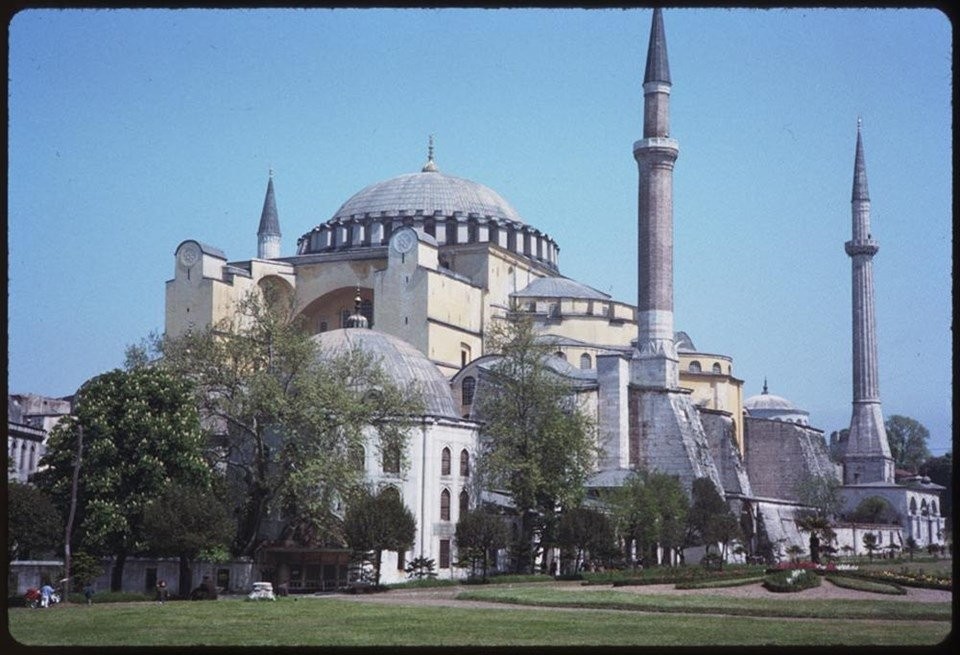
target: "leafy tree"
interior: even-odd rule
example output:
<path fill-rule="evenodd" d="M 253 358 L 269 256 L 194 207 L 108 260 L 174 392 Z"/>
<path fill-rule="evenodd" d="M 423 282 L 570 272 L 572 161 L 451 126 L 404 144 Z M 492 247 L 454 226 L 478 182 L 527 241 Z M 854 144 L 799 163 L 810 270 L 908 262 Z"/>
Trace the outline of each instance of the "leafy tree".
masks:
<path fill-rule="evenodd" d="M 830 541 L 836 536 L 830 522 L 826 517 L 816 514 L 803 516 L 796 521 L 797 526 L 801 531 L 810 533 L 810 550 L 811 560 L 815 563 L 819 563 L 819 552 L 828 550 Z"/>
<path fill-rule="evenodd" d="M 7 488 L 7 526 L 8 562 L 19 558 L 28 559 L 47 551 L 54 551 L 63 538 L 63 520 L 48 494 L 31 485 L 14 482 L 9 482 Z"/>
<path fill-rule="evenodd" d="M 436 578 L 435 565 L 435 560 L 431 558 L 427 558 L 422 556 L 418 556 L 409 562 L 404 569 L 410 579 Z"/>
<path fill-rule="evenodd" d="M 606 496 L 606 501 L 611 510 L 615 532 L 623 543 L 626 556 L 630 555 L 634 546 L 641 556 L 648 553 L 658 544 L 668 550 L 681 550 L 685 544 L 689 503 L 684 490 L 676 477 L 656 472 L 640 471 L 630 476 L 621 487 L 611 490 Z"/>
<path fill-rule="evenodd" d="M 796 544 L 792 544 L 786 548 L 786 552 L 790 557 L 792 562 L 797 562 L 804 551 L 802 547 Z"/>
<path fill-rule="evenodd" d="M 348 503 L 343 522 L 343 527 L 347 543 L 359 559 L 372 565 L 374 572 L 374 584 L 379 585 L 382 554 L 383 550 L 405 551 L 412 547 L 415 538 L 416 526 L 415 518 L 402 502 L 397 492 L 389 487 L 376 494 L 363 487 L 354 492 Z"/>
<path fill-rule="evenodd" d="M 860 523 L 875 524 L 881 524 L 898 523 L 899 519 L 895 510 L 888 501 L 878 496 L 871 496 L 861 501 L 850 515 L 849 520 Z"/>
<path fill-rule="evenodd" d="M 921 464 L 931 456 L 927 446 L 930 431 L 915 419 L 899 415 L 893 415 L 886 420 L 885 425 L 890 451 L 896 467 L 914 472 L 918 470 Z"/>
<path fill-rule="evenodd" d="M 920 547 L 915 538 L 911 536 L 912 537 L 908 537 L 904 544 L 904 549 L 908 554 L 911 561 L 913 560 L 914 554 Z"/>
<path fill-rule="evenodd" d="M 595 510 L 585 507 L 577 507 L 564 512 L 559 524 L 559 544 L 575 551 L 576 572 L 580 570 L 588 553 L 591 558 L 606 558 L 610 553 L 614 539 L 613 529 L 606 515 Z"/>
<path fill-rule="evenodd" d="M 493 326 L 486 351 L 500 354 L 480 383 L 474 409 L 485 422 L 480 432 L 487 451 L 481 461 L 488 467 L 490 479 L 497 488 L 506 489 L 511 495 L 520 518 L 520 531 L 516 540 L 517 544 L 532 544 L 538 535 L 539 541 L 516 560 L 519 571 L 530 571 L 537 555 L 554 540 L 558 509 L 578 506 L 583 496 L 583 485 L 597 454 L 593 422 L 581 408 L 570 385 L 548 365 L 552 347 L 540 340 L 532 322 L 527 316 Z"/>
<path fill-rule="evenodd" d="M 338 521 L 331 509 L 363 480 L 353 458 L 372 430 L 378 435 L 382 452 L 403 452 L 410 424 L 397 419 L 422 412 L 422 399 L 415 385 L 398 386 L 371 354 L 355 349 L 344 352 L 324 352 L 303 328 L 291 298 L 288 303 L 270 289 L 245 296 L 235 313 L 217 325 L 160 343 L 164 366 L 195 382 L 195 398 L 213 445 L 214 462 L 224 468 L 238 495 L 239 515 L 234 551 L 251 557 L 258 544 L 262 523 L 270 505 L 281 504 L 297 518 L 297 532 L 319 536 L 338 531 Z"/>
<path fill-rule="evenodd" d="M 205 551 L 209 551 L 230 541 L 235 526 L 222 501 L 222 494 L 214 492 L 213 486 L 187 485 L 172 483 L 164 489 L 158 500 L 147 508 L 144 518 L 144 528 L 150 544 L 150 551 L 159 555 L 171 555 L 179 557 L 179 588 L 182 596 L 190 590 L 192 579 L 190 563 Z"/>
<path fill-rule="evenodd" d="M 489 553 L 507 546 L 508 540 L 508 532 L 507 527 L 502 518 L 481 509 L 476 509 L 468 512 L 460 517 L 456 527 L 455 537 L 458 553 L 458 565 L 469 566 L 474 573 L 479 568 L 481 572 L 482 580 L 486 581 L 490 562 Z"/>
<path fill-rule="evenodd" d="M 742 537 L 739 523 L 714 485 L 708 478 L 696 478 L 692 485 L 692 501 L 688 517 L 688 529 L 696 543 L 707 545 L 721 544 L 721 561 L 725 560 L 727 544 Z"/>
<path fill-rule="evenodd" d="M 103 567 L 100 559 L 82 551 L 71 554 L 71 588 L 75 591 L 81 591 L 86 584 L 91 583 L 103 573 Z"/>
<path fill-rule="evenodd" d="M 862 536 L 862 543 L 867 550 L 870 558 L 872 560 L 875 551 L 879 549 L 877 535 L 869 531 Z"/>
<path fill-rule="evenodd" d="M 78 392 L 73 416 L 62 419 L 51 433 L 46 454 L 41 463 L 45 468 L 34 477 L 37 486 L 47 491 L 64 514 L 69 504 L 77 444 L 82 432 L 82 455 L 77 498 L 77 542 L 81 549 L 94 555 L 111 555 L 115 557 L 111 577 L 111 590 L 120 590 L 124 565 L 128 555 L 143 552 L 148 546 L 144 525 L 144 515 L 149 506 L 170 482 L 201 483 L 210 473 L 202 454 L 202 436 L 189 382 L 176 374 L 156 368 L 139 367 L 129 371 L 115 370 L 88 380 Z"/>
<path fill-rule="evenodd" d="M 842 507 L 843 501 L 840 494 L 840 481 L 832 476 L 809 475 L 800 480 L 794 489 L 797 498 L 802 504 L 814 509 L 817 516 L 828 519 L 836 515 Z"/>

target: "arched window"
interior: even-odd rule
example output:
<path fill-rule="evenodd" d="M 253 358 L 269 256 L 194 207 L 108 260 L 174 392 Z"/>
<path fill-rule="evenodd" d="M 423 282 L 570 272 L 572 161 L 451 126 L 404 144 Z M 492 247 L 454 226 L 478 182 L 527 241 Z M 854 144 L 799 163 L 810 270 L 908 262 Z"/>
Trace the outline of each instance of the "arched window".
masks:
<path fill-rule="evenodd" d="M 459 496 L 459 515 L 461 518 L 468 512 L 469 504 L 469 495 L 466 490 L 462 490 Z"/>
<path fill-rule="evenodd" d="M 380 491 L 380 495 L 384 498 L 390 498 L 397 502 L 401 502 L 401 498 L 399 490 L 393 486 L 387 486 Z"/>
<path fill-rule="evenodd" d="M 586 353 L 583 353 L 580 358 L 580 368 L 585 370 L 592 368 L 592 359 L 590 355 Z"/>
<path fill-rule="evenodd" d="M 362 446 L 358 446 L 351 450 L 351 461 L 355 469 L 359 471 L 365 471 L 365 451 Z"/>
<path fill-rule="evenodd" d="M 926 499 L 924 499 L 921 503 L 921 515 L 926 516 L 929 514 L 929 510 L 928 505 Z"/>
<path fill-rule="evenodd" d="M 470 473 L 469 454 L 467 450 L 463 449 L 460 454 L 460 477 L 469 477 Z"/>
<path fill-rule="evenodd" d="M 441 475 L 447 476 L 451 474 L 451 453 L 449 448 L 444 447 L 441 454 Z"/>
<path fill-rule="evenodd" d="M 937 515 L 938 513 L 937 504 L 935 500 L 931 502 L 931 509 L 930 513 L 933 515 Z"/>
<path fill-rule="evenodd" d="M 471 405 L 473 401 L 476 385 L 476 378 L 469 376 L 463 379 L 461 388 L 462 396 L 462 405 Z"/>
<path fill-rule="evenodd" d="M 701 368 L 701 363 L 696 360 L 690 362 L 688 369 L 691 372 L 696 373 L 700 373 L 702 369 Z"/>
<path fill-rule="evenodd" d="M 909 508 L 910 514 L 915 515 L 916 515 L 917 511 L 917 505 L 916 500 L 915 498 L 911 498 Z"/>
<path fill-rule="evenodd" d="M 450 492 L 445 489 L 441 492 L 440 503 L 440 519 L 443 521 L 450 521 Z"/>
<path fill-rule="evenodd" d="M 382 452 L 382 467 L 384 473 L 400 473 L 400 449 L 398 445 L 391 445 L 384 448 Z"/>
<path fill-rule="evenodd" d="M 720 374 L 722 373 L 721 366 L 719 363 L 714 363 L 712 366 L 712 372 L 715 374 Z"/>
<path fill-rule="evenodd" d="M 556 357 L 557 357 L 565 361 L 566 361 L 566 356 L 564 352 L 559 350 L 554 353 Z"/>

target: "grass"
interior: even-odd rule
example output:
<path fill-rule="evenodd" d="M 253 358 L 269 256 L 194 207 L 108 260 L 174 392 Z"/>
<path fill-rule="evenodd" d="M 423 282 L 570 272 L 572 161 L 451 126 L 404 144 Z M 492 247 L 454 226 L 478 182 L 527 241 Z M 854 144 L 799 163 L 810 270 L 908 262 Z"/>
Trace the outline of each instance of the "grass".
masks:
<path fill-rule="evenodd" d="M 63 606 L 48 610 L 12 609 L 9 614 L 9 633 L 21 643 L 34 645 L 123 646 L 451 646 L 592 645 L 707 646 L 727 645 L 903 645 L 934 644 L 946 638 L 951 627 L 948 622 L 916 624 L 905 630 L 899 622 L 875 621 L 771 621 L 763 618 L 599 612 L 464 608 L 452 607 L 399 606 L 325 598 L 286 599 L 271 603 L 247 603 L 235 600 L 200 603 L 134 604 Z M 468 592 L 476 594 L 508 589 Z"/>
<path fill-rule="evenodd" d="M 910 603 L 882 600 L 782 600 L 779 595 L 754 599 L 701 595 L 649 595 L 611 590 L 595 591 L 563 590 L 534 587 L 519 588 L 489 589 L 461 592 L 456 598 L 548 607 L 568 607 L 633 610 L 649 612 L 705 613 L 741 616 L 840 619 L 872 619 L 892 621 L 951 621 L 951 603 Z"/>
<path fill-rule="evenodd" d="M 906 590 L 901 586 L 894 583 L 883 583 L 839 575 L 827 575 L 826 578 L 829 582 L 839 587 L 867 592 L 894 595 L 902 595 L 906 594 Z"/>
<path fill-rule="evenodd" d="M 680 590 L 689 589 L 701 589 L 731 587 L 744 586 L 760 582 L 764 579 L 763 576 L 752 576 L 747 578 L 708 580 L 675 584 L 675 588 Z"/>

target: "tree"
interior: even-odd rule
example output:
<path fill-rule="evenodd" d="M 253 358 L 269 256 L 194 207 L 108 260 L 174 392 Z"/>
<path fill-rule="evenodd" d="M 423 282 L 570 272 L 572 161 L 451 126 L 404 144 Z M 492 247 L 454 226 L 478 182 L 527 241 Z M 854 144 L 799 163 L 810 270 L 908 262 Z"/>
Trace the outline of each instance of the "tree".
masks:
<path fill-rule="evenodd" d="M 802 531 L 810 533 L 810 550 L 811 560 L 815 563 L 820 563 L 819 554 L 821 550 L 827 551 L 829 548 L 829 542 L 836 537 L 829 520 L 825 517 L 817 514 L 803 516 L 796 521 L 797 527 Z"/>
<path fill-rule="evenodd" d="M 796 544 L 792 544 L 786 548 L 786 552 L 790 557 L 792 562 L 797 562 L 804 551 L 801 545 Z"/>
<path fill-rule="evenodd" d="M 516 544 L 533 544 L 538 535 L 539 541 L 516 560 L 519 571 L 530 571 L 538 554 L 554 542 L 559 510 L 578 506 L 584 494 L 583 485 L 597 454 L 593 423 L 580 406 L 571 386 L 547 364 L 553 347 L 539 340 L 533 324 L 527 316 L 514 320 L 497 325 L 490 331 L 487 351 L 498 353 L 499 357 L 481 380 L 475 402 L 475 410 L 484 422 L 481 435 L 486 451 L 481 461 L 489 468 L 489 477 L 496 486 L 509 492 L 520 517 L 520 529 Z"/>
<path fill-rule="evenodd" d="M 921 464 L 931 456 L 927 446 L 930 431 L 915 419 L 899 415 L 893 415 L 886 420 L 885 425 L 892 458 L 896 467 L 914 472 L 918 470 Z"/>
<path fill-rule="evenodd" d="M 721 544 L 721 565 L 726 556 L 726 549 L 729 543 L 742 537 L 739 523 L 714 485 L 708 478 L 698 478 L 693 481 L 691 494 L 692 500 L 688 518 L 688 528 L 695 542 L 709 546 L 713 544 Z"/>
<path fill-rule="evenodd" d="M 482 580 L 486 582 L 490 559 L 490 552 L 503 548 L 508 544 L 508 531 L 503 519 L 497 515 L 489 513 L 481 509 L 474 509 L 461 516 L 456 527 L 455 538 L 458 554 L 458 565 L 469 566 L 474 573 L 479 568 L 481 572 Z"/>
<path fill-rule="evenodd" d="M 666 550 L 681 551 L 685 543 L 689 503 L 685 492 L 677 477 L 655 472 L 639 471 L 628 478 L 623 485 L 606 493 L 606 501 L 611 510 L 615 532 L 623 543 L 625 554 L 628 558 L 635 548 L 642 558 L 658 544 Z"/>
<path fill-rule="evenodd" d="M 144 518 L 144 526 L 151 552 L 158 555 L 170 555 L 179 557 L 179 587 L 181 596 L 185 596 L 190 589 L 192 581 L 190 562 L 198 557 L 202 552 L 222 547 L 230 541 L 235 526 L 222 501 L 223 493 L 215 493 L 212 484 L 203 486 L 172 483 L 164 489 L 158 500 L 147 508 Z"/>
<path fill-rule="evenodd" d="M 148 507 L 170 482 L 199 483 L 209 475 L 209 469 L 202 455 L 202 435 L 189 381 L 171 372 L 155 368 L 141 367 L 129 371 L 115 370 L 96 377 L 85 383 L 77 393 L 74 414 L 61 420 L 51 433 L 46 454 L 40 463 L 45 468 L 34 477 L 38 487 L 50 493 L 56 505 L 65 513 L 70 501 L 77 444 L 82 435 L 82 459 L 77 488 L 77 541 L 82 549 L 94 555 L 110 555 L 115 558 L 111 576 L 111 590 L 120 590 L 124 565 L 128 555 L 143 552 L 148 546 L 144 529 L 144 516 Z"/>
<path fill-rule="evenodd" d="M 945 518 L 947 531 L 952 529 L 952 493 L 953 488 L 952 479 L 952 451 L 941 456 L 928 458 L 920 467 L 919 473 L 930 478 L 932 482 L 944 486 L 947 491 L 940 496 L 940 514 Z"/>
<path fill-rule="evenodd" d="M 374 432 L 382 451 L 403 453 L 410 425 L 405 418 L 422 412 L 422 397 L 415 385 L 397 386 L 373 355 L 354 349 L 344 352 L 326 352 L 306 333 L 292 303 L 269 289 L 246 296 L 233 314 L 215 326 L 161 342 L 163 366 L 194 381 L 195 397 L 212 444 L 212 454 L 217 465 L 224 468 L 237 496 L 239 519 L 233 545 L 236 553 L 251 557 L 258 546 L 263 519 L 271 505 L 280 505 L 297 518 L 296 532 L 321 536 L 338 531 L 338 521 L 332 509 L 362 481 L 362 473 L 352 458 Z"/>
<path fill-rule="evenodd" d="M 907 552 L 911 561 L 913 560 L 914 554 L 920 547 L 915 538 L 911 536 L 912 537 L 908 537 L 904 544 L 904 548 Z"/>
<path fill-rule="evenodd" d="M 8 561 L 22 558 L 27 559 L 38 556 L 45 552 L 55 550 L 62 538 L 63 520 L 48 494 L 31 485 L 17 482 L 9 482 L 7 488 L 7 525 Z"/>
<path fill-rule="evenodd" d="M 412 560 L 406 565 L 404 570 L 407 574 L 409 578 L 418 580 L 426 578 L 431 579 L 436 577 L 435 566 L 435 560 L 431 558 L 427 558 L 422 556 L 418 556 Z"/>
<path fill-rule="evenodd" d="M 797 499 L 804 505 L 813 509 L 818 517 L 828 519 L 836 515 L 842 506 L 843 501 L 840 495 L 840 481 L 833 476 L 809 475 L 801 479 L 794 489 Z"/>
<path fill-rule="evenodd" d="M 862 543 L 867 550 L 870 558 L 872 561 L 874 552 L 879 548 L 877 535 L 871 532 L 867 532 L 862 537 Z"/>
<path fill-rule="evenodd" d="M 386 488 L 375 494 L 366 488 L 359 488 L 349 499 L 343 522 L 343 528 L 347 543 L 361 561 L 370 563 L 373 568 L 374 585 L 379 585 L 382 554 L 383 550 L 406 551 L 412 546 L 416 531 L 416 522 L 412 514 L 401 501 L 398 493 L 393 488 Z"/>
<path fill-rule="evenodd" d="M 878 496 L 870 496 L 861 501 L 850 515 L 849 520 L 860 523 L 875 524 L 884 524 L 899 523 L 899 519 L 895 510 L 891 504 L 883 498 Z"/>
<path fill-rule="evenodd" d="M 72 581 L 70 585 L 73 591 L 77 592 L 81 591 L 86 584 L 90 584 L 103 573 L 103 568 L 100 559 L 81 551 L 72 554 L 71 561 L 71 575 Z"/>
<path fill-rule="evenodd" d="M 575 551 L 575 560 L 576 566 L 574 572 L 579 572 L 588 554 L 592 558 L 606 558 L 611 551 L 614 539 L 613 531 L 607 516 L 600 512 L 586 507 L 577 507 L 564 512 L 559 524 L 559 536 L 558 541 L 560 545 Z"/>

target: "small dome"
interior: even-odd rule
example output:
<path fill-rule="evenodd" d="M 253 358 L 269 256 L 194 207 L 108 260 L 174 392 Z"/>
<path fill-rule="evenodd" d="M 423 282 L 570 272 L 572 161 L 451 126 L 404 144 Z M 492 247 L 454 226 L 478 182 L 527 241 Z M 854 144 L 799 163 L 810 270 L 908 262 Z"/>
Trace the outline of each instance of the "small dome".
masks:
<path fill-rule="evenodd" d="M 767 393 L 753 396 L 745 400 L 743 404 L 744 408 L 751 410 L 767 410 L 796 411 L 799 409 L 794 403 L 782 397 Z"/>
<path fill-rule="evenodd" d="M 765 382 L 762 393 L 748 398 L 743 403 L 743 407 L 751 417 L 795 423 L 803 425 L 809 425 L 809 412 L 800 408 L 788 399 L 769 393 Z"/>
<path fill-rule="evenodd" d="M 428 358 L 410 344 L 398 338 L 370 329 L 348 328 L 323 332 L 312 337 L 323 349 L 333 352 L 348 350 L 357 347 L 377 357 L 385 371 L 395 383 L 401 386 L 416 384 L 422 389 L 426 415 L 454 417 L 460 417 L 455 408 L 448 381 Z"/>
<path fill-rule="evenodd" d="M 445 217 L 461 211 L 464 215 L 472 213 L 497 219 L 523 223 L 515 209 L 495 191 L 481 184 L 439 172 L 433 167 L 425 166 L 422 172 L 402 175 L 370 185 L 349 198 L 335 213 L 330 222 L 340 221 L 356 217 L 387 215 L 396 216 L 402 211 L 409 215 L 419 212 L 426 216 L 431 216 L 437 213 Z"/>

